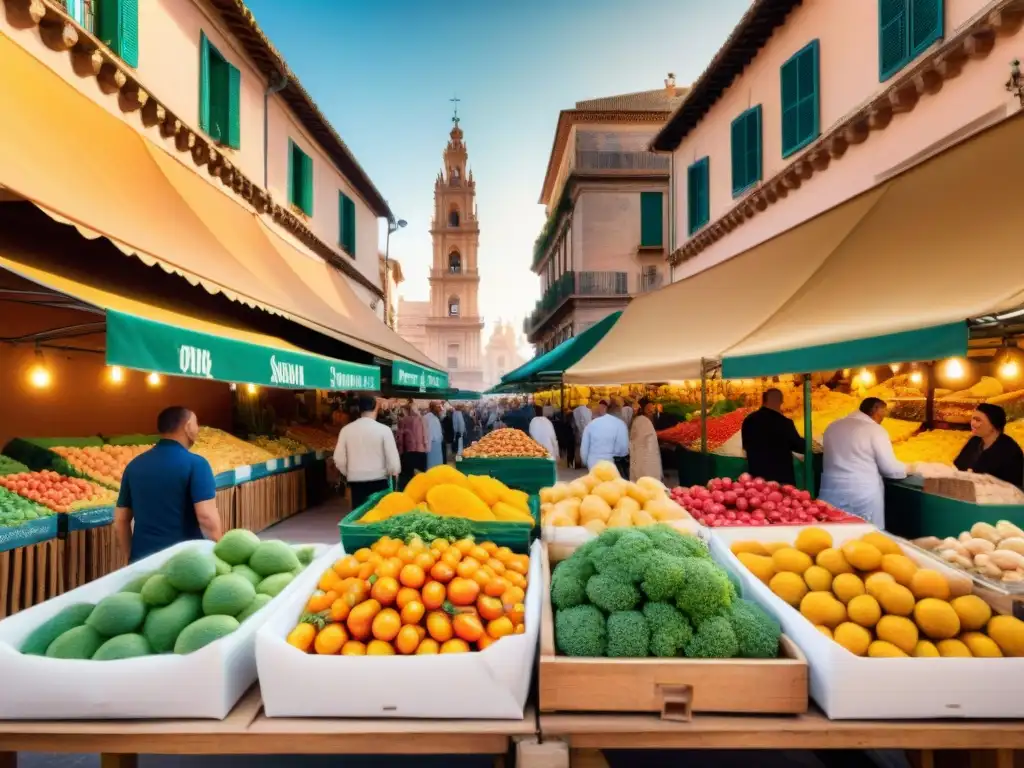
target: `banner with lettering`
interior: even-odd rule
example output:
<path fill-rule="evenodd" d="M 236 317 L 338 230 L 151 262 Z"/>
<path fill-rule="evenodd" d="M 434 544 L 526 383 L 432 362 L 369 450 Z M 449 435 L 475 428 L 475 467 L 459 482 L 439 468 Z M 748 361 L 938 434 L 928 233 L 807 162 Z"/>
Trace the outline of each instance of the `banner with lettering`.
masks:
<path fill-rule="evenodd" d="M 447 374 L 406 361 L 397 360 L 392 363 L 392 386 L 397 388 L 414 389 L 424 392 L 432 390 L 446 389 L 449 385 L 449 378 Z"/>
<path fill-rule="evenodd" d="M 379 367 L 341 361 L 293 349 L 277 349 L 241 340 L 178 327 L 108 309 L 107 319 L 106 362 L 111 365 L 172 375 L 230 382 L 248 383 L 276 388 L 379 391 L 380 387 L 380 371 Z"/>

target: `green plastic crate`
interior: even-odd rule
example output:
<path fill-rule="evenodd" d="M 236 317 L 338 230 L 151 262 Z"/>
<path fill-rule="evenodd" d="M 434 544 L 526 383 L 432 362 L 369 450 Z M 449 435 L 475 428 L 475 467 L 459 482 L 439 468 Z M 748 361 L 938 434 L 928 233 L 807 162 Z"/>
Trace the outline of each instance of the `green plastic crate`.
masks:
<path fill-rule="evenodd" d="M 500 546 L 506 546 L 518 554 L 528 554 L 532 541 L 540 533 L 539 518 L 540 501 L 538 496 L 531 495 L 529 501 L 531 512 L 537 524 L 531 527 L 524 523 L 498 522 L 481 522 L 471 521 L 471 536 L 480 541 L 491 541 Z M 362 505 L 343 518 L 339 524 L 341 542 L 346 553 L 353 553 L 360 548 L 369 547 L 385 534 L 383 525 L 379 523 L 359 524 L 358 520 L 375 507 L 378 502 L 391 491 L 382 491 L 373 495 Z"/>
<path fill-rule="evenodd" d="M 481 475 L 488 475 L 500 481 L 510 488 L 520 490 L 532 495 L 537 494 L 540 490 L 554 485 L 557 480 L 557 470 L 555 461 L 549 459 L 533 458 L 463 458 L 456 463 L 455 467 L 464 474 Z"/>

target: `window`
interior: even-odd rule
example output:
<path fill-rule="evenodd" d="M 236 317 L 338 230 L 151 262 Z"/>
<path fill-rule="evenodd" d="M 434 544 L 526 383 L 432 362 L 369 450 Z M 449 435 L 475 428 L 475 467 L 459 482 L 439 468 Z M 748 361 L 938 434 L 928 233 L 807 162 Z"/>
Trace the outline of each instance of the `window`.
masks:
<path fill-rule="evenodd" d="M 448 314 L 452 317 L 458 317 L 460 313 L 460 299 L 456 296 L 451 296 L 448 301 Z"/>
<path fill-rule="evenodd" d="M 453 274 L 461 274 L 462 271 L 461 258 L 460 254 L 456 249 L 449 254 L 448 263 L 449 272 Z"/>
<path fill-rule="evenodd" d="M 761 106 L 757 105 L 738 116 L 731 125 L 732 196 L 737 197 L 762 179 L 762 161 L 761 144 L 762 140 L 761 119 Z"/>
<path fill-rule="evenodd" d="M 798 52 L 782 65 L 780 72 L 781 84 L 782 126 L 782 158 L 788 157 L 806 146 L 819 136 L 819 40 L 814 40 Z"/>
<path fill-rule="evenodd" d="M 704 157 L 688 167 L 687 176 L 688 189 L 687 194 L 688 218 L 688 232 L 691 236 L 707 223 L 710 217 L 709 206 L 709 157 Z"/>
<path fill-rule="evenodd" d="M 448 364 L 447 366 L 449 370 L 456 369 L 458 368 L 459 356 L 459 344 L 449 344 L 447 350 L 447 360 Z"/>
<path fill-rule="evenodd" d="M 80 25 L 90 32 L 95 33 L 95 27 L 94 6 L 97 0 L 67 0 L 66 4 L 68 15 Z"/>
<path fill-rule="evenodd" d="M 460 216 L 459 212 L 457 208 L 453 207 L 449 212 L 448 219 L 448 225 L 451 227 L 460 227 Z"/>
<path fill-rule="evenodd" d="M 356 214 L 354 201 L 343 193 L 339 191 L 339 245 L 351 258 L 356 258 Z"/>
<path fill-rule="evenodd" d="M 201 33 L 200 44 L 199 125 L 214 141 L 235 149 L 240 149 L 240 75 L 239 70 L 226 61 L 220 53 L 209 41 L 205 33 Z"/>
<path fill-rule="evenodd" d="M 99 0 L 95 7 L 97 37 L 128 65 L 132 67 L 138 67 L 138 0 Z"/>
<path fill-rule="evenodd" d="M 879 43 L 879 79 L 884 82 L 895 74 L 937 40 L 942 39 L 944 32 L 944 0 L 879 0 L 878 7 Z"/>
<path fill-rule="evenodd" d="M 289 145 L 288 192 L 289 202 L 300 209 L 308 216 L 313 216 L 313 176 L 312 159 L 301 150 L 291 139 Z"/>
<path fill-rule="evenodd" d="M 641 192 L 641 247 L 661 247 L 663 243 L 663 205 L 662 200 L 663 196 L 661 192 Z"/>

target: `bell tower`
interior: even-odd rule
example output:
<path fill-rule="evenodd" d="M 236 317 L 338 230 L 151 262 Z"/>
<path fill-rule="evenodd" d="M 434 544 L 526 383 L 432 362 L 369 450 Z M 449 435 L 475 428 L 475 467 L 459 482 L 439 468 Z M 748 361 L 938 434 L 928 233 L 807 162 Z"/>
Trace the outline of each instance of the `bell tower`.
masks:
<path fill-rule="evenodd" d="M 479 278 L 478 257 L 479 230 L 475 200 L 475 181 L 468 167 L 468 153 L 457 110 L 459 100 L 453 97 L 454 110 L 449 140 L 443 154 L 443 166 L 436 179 L 434 191 L 435 209 L 431 232 L 433 243 L 433 263 L 430 275 L 430 316 L 427 323 L 429 354 L 449 371 L 452 386 L 464 389 L 479 390 L 483 384 L 481 333 L 483 328 L 478 302 Z"/>

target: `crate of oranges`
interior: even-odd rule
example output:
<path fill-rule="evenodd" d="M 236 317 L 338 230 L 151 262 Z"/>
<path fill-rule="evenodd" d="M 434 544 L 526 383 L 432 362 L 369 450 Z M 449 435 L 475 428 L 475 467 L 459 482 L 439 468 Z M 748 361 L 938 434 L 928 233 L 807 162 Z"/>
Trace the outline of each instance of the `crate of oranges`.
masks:
<path fill-rule="evenodd" d="M 537 543 L 529 554 L 520 554 L 489 541 L 384 537 L 350 554 L 335 546 L 333 566 L 320 573 L 307 575 L 296 587 L 294 596 L 265 624 L 257 638 L 256 654 L 265 712 L 272 717 L 522 718 L 530 682 L 538 635 L 541 600 Z"/>

